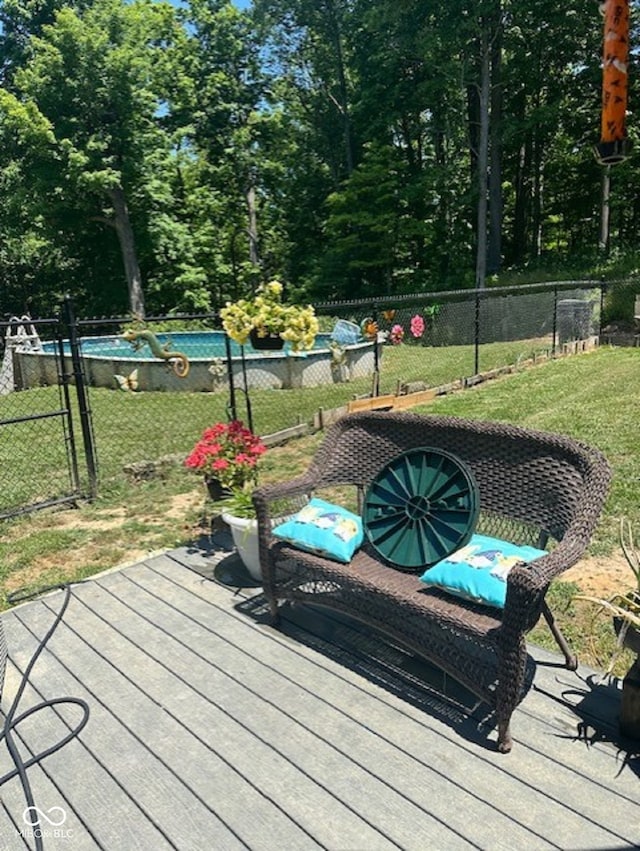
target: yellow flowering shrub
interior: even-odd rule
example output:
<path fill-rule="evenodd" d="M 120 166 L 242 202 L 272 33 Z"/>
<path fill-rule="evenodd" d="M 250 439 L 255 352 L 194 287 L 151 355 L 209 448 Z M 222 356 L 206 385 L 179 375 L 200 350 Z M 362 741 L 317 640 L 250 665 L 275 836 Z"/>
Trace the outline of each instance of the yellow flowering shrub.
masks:
<path fill-rule="evenodd" d="M 292 351 L 297 352 L 313 348 L 319 325 L 313 306 L 284 305 L 281 301 L 283 288 L 279 281 L 274 280 L 259 287 L 253 300 L 241 299 L 235 302 L 228 302 L 220 312 L 224 330 L 235 342 L 244 345 L 248 340 L 253 329 L 260 338 L 270 335 L 278 335 L 284 340 L 290 342 Z"/>

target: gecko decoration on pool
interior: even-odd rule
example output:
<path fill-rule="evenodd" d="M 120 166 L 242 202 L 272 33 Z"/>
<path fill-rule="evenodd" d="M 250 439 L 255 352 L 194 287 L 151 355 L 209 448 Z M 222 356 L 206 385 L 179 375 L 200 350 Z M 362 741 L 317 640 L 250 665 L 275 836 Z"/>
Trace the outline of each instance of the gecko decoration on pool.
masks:
<path fill-rule="evenodd" d="M 152 331 L 146 330 L 127 329 L 122 333 L 121 337 L 132 344 L 133 347 L 137 352 L 145 343 L 148 344 L 154 357 L 168 361 L 173 361 L 172 366 L 176 375 L 181 378 L 185 378 L 189 371 L 189 361 L 187 356 L 183 353 L 170 350 L 170 341 L 162 345 Z"/>

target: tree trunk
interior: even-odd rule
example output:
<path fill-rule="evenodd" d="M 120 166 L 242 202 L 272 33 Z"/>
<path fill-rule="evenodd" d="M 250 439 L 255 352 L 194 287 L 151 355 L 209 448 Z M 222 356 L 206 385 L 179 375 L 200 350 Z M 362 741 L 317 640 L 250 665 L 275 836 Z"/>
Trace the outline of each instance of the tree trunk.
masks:
<path fill-rule="evenodd" d="M 330 29 L 332 34 L 336 58 L 338 82 L 340 97 L 339 108 L 342 116 L 343 128 L 343 137 L 345 153 L 345 164 L 347 177 L 352 174 L 354 167 L 352 134 L 347 83 L 340 25 L 333 0 L 327 0 L 326 7 L 330 21 Z"/>
<path fill-rule="evenodd" d="M 601 191 L 601 209 L 600 226 L 599 251 L 607 257 L 609 253 L 610 241 L 610 201 L 611 179 L 611 166 L 607 165 L 603 167 Z"/>
<path fill-rule="evenodd" d="M 506 243 L 506 259 L 507 265 L 518 264 L 526 254 L 526 238 L 528 202 L 528 183 L 529 151 L 528 146 L 529 132 L 526 128 L 527 100 L 524 90 L 520 90 L 515 98 L 511 101 L 510 112 L 515 126 L 521 129 L 517 137 L 519 141 L 514 163 L 513 186 L 513 202 L 512 222 Z"/>
<path fill-rule="evenodd" d="M 491 59 L 491 91 L 490 160 L 489 183 L 489 236 L 487 262 L 487 270 L 490 275 L 496 274 L 500 271 L 502 263 L 502 217 L 503 213 L 502 188 L 502 89 L 501 77 L 502 57 L 502 25 L 500 21 L 492 44 Z"/>
<path fill-rule="evenodd" d="M 252 182 L 245 190 L 245 195 L 247 207 L 249 225 L 248 226 L 249 252 L 249 259 L 251 264 L 255 266 L 259 266 L 258 239 L 257 212 L 255 187 Z"/>
<path fill-rule="evenodd" d="M 480 118 L 479 91 L 477 85 L 471 84 L 466 87 L 467 101 L 467 120 L 469 139 L 469 184 L 471 191 L 472 202 L 475 206 L 478 180 L 478 154 L 480 142 L 479 135 Z M 476 216 L 470 216 L 474 239 L 477 237 L 477 213 Z M 474 41 L 474 47 L 479 51 L 478 45 Z"/>
<path fill-rule="evenodd" d="M 533 152 L 533 185 L 531 226 L 532 248 L 535 256 L 540 257 L 542 253 L 543 231 L 543 226 L 544 168 L 544 144 L 540 133 L 536 132 L 534 139 Z"/>
<path fill-rule="evenodd" d="M 488 172 L 491 82 L 490 43 L 488 27 L 484 26 L 479 44 L 481 50 L 480 63 L 479 110 L 480 123 L 477 159 L 478 176 L 476 263 L 476 271 L 475 282 L 477 288 L 484 288 L 486 281 L 487 251 Z"/>
<path fill-rule="evenodd" d="M 119 185 L 110 190 L 110 195 L 114 210 L 114 223 L 120 245 L 128 288 L 130 309 L 132 314 L 141 319 L 145 317 L 145 309 L 141 275 L 135 247 L 135 240 L 123 187 Z"/>
<path fill-rule="evenodd" d="M 435 221 L 435 231 L 436 237 L 434 241 L 436 245 L 447 246 L 453 227 L 451 211 L 450 195 L 448 191 L 447 167 L 448 163 L 447 158 L 446 135 L 443 129 L 446 125 L 446 109 L 440 99 L 434 108 L 433 133 L 433 142 L 437 167 L 436 185 L 441 197 Z M 441 250 L 439 254 L 438 273 L 441 284 L 447 281 L 449 273 L 450 255 L 449 250 Z M 426 266 L 427 261 L 426 257 L 422 266 Z"/>

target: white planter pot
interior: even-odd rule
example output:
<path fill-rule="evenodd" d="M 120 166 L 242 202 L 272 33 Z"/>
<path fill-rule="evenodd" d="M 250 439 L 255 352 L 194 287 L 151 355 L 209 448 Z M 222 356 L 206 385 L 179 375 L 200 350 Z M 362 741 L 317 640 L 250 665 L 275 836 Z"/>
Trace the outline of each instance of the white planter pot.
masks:
<path fill-rule="evenodd" d="M 257 520 L 242 518 L 222 512 L 222 520 L 229 525 L 235 547 L 242 561 L 252 577 L 258 581 L 262 580 L 259 557 L 258 534 Z"/>

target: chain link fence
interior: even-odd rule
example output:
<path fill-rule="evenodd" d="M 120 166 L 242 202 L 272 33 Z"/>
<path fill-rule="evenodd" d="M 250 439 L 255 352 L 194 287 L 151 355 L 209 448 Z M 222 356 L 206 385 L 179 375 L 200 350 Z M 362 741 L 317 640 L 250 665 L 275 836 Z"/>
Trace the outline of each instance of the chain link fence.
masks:
<path fill-rule="evenodd" d="M 57 318 L 36 320 L 24 315 L 0 322 L 0 463 L 3 472 L 0 493 L 0 519 L 23 512 L 26 508 L 43 507 L 73 501 L 88 488 L 86 470 L 77 463 L 77 441 L 72 410 L 75 403 L 63 375 L 61 356 L 61 322 Z M 50 340 L 50 381 L 34 383 L 29 364 L 20 354 L 43 352 L 43 340 Z M 27 392 L 15 392 L 20 387 L 32 388 Z"/>
<path fill-rule="evenodd" d="M 300 424 L 322 421 L 324 413 L 364 397 L 407 393 L 438 386 L 544 353 L 553 354 L 566 343 L 599 334 L 602 299 L 602 286 L 591 281 L 559 284 L 417 295 L 315 305 L 321 328 L 314 351 L 296 354 L 286 350 L 260 350 L 235 344 L 221 330 L 217 315 L 151 317 L 141 323 L 122 318 L 75 320 L 68 301 L 60 319 L 33 322 L 39 341 L 11 342 L 18 320 L 2 323 L 3 385 L 0 380 L 0 451 L 5 472 L 0 517 L 37 505 L 108 491 L 131 479 L 154 475 L 162 465 L 181 462 L 206 426 L 236 417 L 263 436 Z"/>
<path fill-rule="evenodd" d="M 419 387 L 437 387 L 453 381 L 543 354 L 554 354 L 570 341 L 588 338 L 599 334 L 602 303 L 602 284 L 591 282 L 569 282 L 560 284 L 415 295 L 346 304 L 320 305 L 316 308 L 322 316 L 333 320 L 347 320 L 364 330 L 376 328 L 382 343 L 380 354 L 380 373 L 374 389 L 380 394 L 406 392 Z M 366 387 L 354 386 L 355 394 L 368 391 Z"/>

